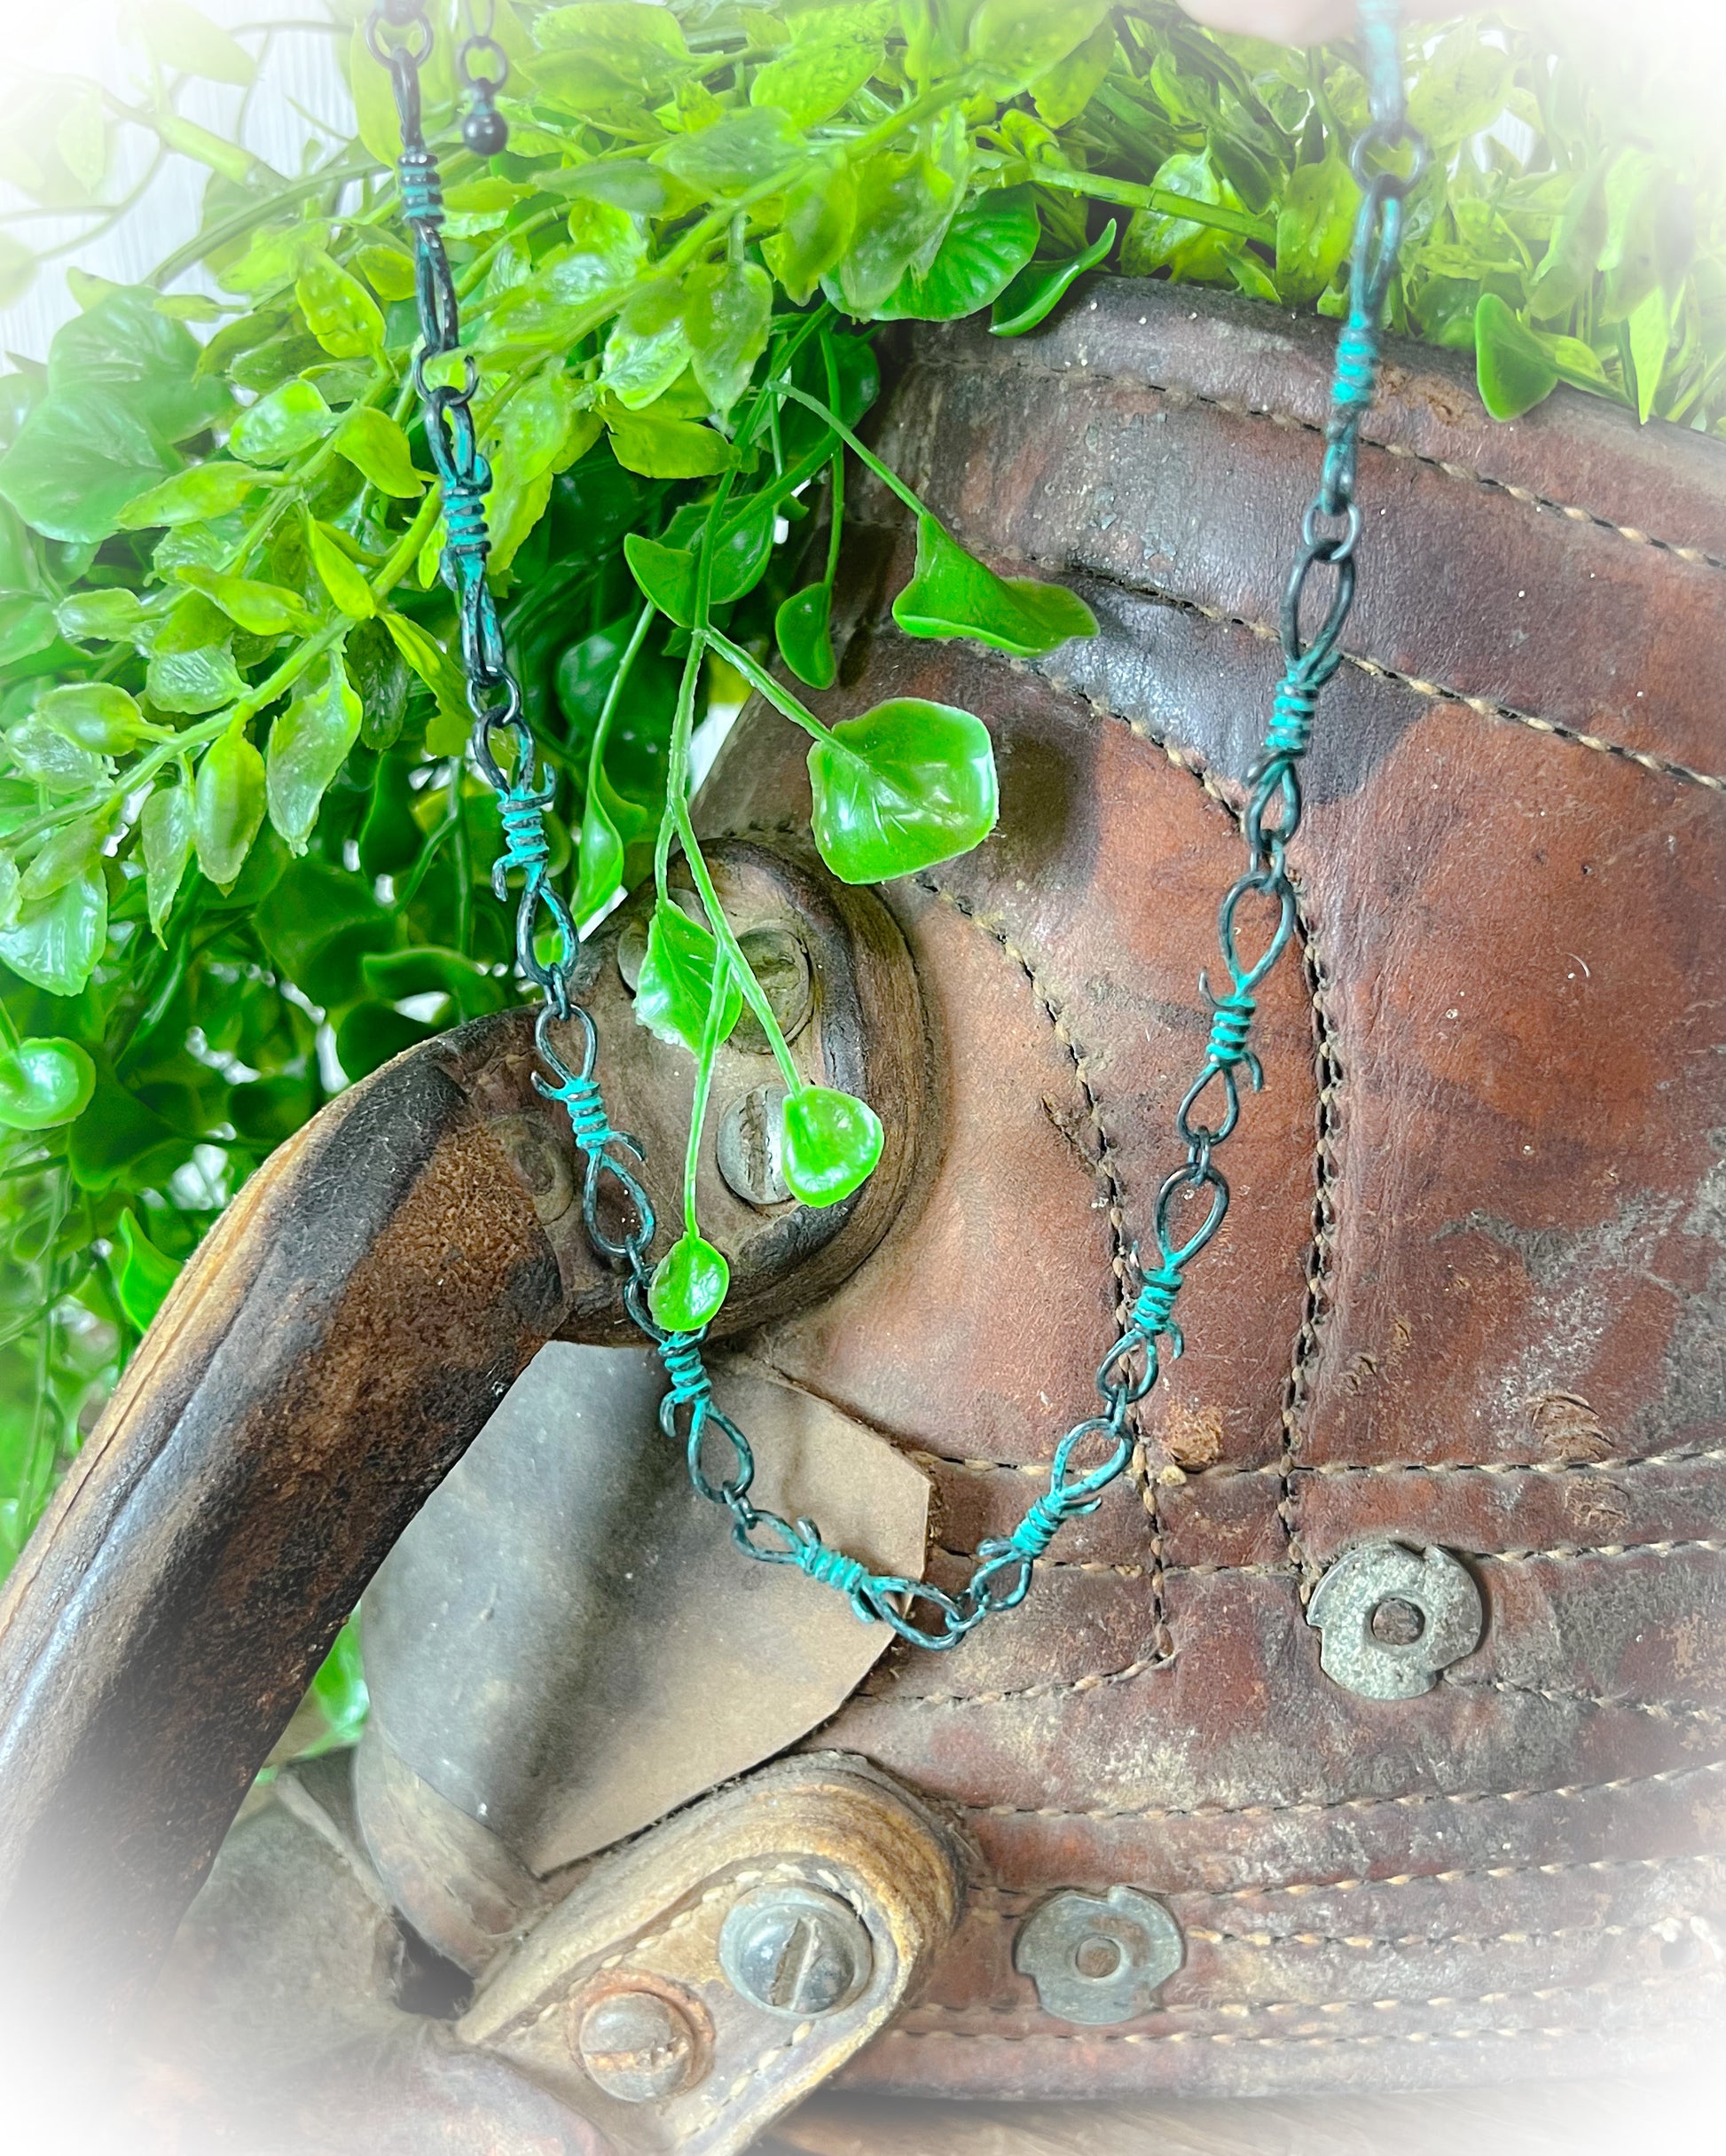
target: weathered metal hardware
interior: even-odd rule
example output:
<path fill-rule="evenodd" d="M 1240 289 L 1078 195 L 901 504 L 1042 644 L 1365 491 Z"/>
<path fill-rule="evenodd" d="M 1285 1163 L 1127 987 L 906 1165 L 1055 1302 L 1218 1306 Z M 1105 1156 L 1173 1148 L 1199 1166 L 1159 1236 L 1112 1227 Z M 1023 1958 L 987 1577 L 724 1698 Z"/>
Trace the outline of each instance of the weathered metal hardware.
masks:
<path fill-rule="evenodd" d="M 1014 1945 L 1014 1966 L 1034 1983 L 1043 2011 L 1063 2021 L 1092 2027 L 1117 2024 L 1149 2010 L 1157 1989 L 1181 1968 L 1186 1952 L 1180 1929 L 1161 1901 L 1131 1886 L 1115 1886 L 1101 1895 L 1070 1890 L 1055 1894 L 1038 1907 L 1022 1925 Z"/>
<path fill-rule="evenodd" d="M 763 2010 L 793 2019 L 822 2016 L 848 2004 L 868 1981 L 873 1958 L 867 1929 L 852 1909 L 834 1893 L 798 1886 L 762 1888 L 732 1908 L 718 1939 L 720 1964 L 734 1991 Z"/>
<path fill-rule="evenodd" d="M 733 1193 L 757 1209 L 784 1203 L 792 1196 L 783 1175 L 781 1156 L 782 1109 L 787 1094 L 782 1085 L 768 1084 L 752 1088 L 734 1101 L 721 1117 L 716 1143 L 716 1158 L 721 1175 Z"/>
<path fill-rule="evenodd" d="M 1441 1671 L 1475 1650 L 1486 1622 L 1479 1589 L 1464 1566 L 1448 1552 L 1434 1545 L 1419 1553 L 1389 1540 L 1360 1545 L 1335 1561 L 1314 1591 L 1306 1619 L 1321 1632 L 1321 1667 L 1334 1682 L 1364 1697 L 1383 1700 L 1411 1699 L 1432 1690 Z"/>

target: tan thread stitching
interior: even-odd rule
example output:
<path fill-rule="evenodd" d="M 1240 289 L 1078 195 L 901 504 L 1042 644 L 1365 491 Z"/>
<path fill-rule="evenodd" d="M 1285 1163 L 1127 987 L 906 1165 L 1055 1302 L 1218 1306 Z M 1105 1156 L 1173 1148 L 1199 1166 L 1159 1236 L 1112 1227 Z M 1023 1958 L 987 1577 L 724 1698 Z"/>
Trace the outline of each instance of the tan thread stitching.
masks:
<path fill-rule="evenodd" d="M 1418 1475 L 1440 1479 L 1467 1475 L 1507 1476 L 1528 1474 L 1553 1477 L 1598 1475 L 1609 1477 L 1623 1470 L 1686 1463 L 1726 1462 L 1726 1448 L 1678 1448 L 1645 1454 L 1604 1459 L 1524 1462 L 1398 1462 L 1298 1463 L 1298 1475 L 1322 1477 Z M 927 1467 L 953 1467 L 977 1473 L 998 1472 L 1024 1474 L 1047 1471 L 1047 1464 L 967 1459 L 911 1450 L 907 1454 Z M 1279 1462 L 1248 1465 L 1222 1462 L 1183 1471 L 1188 1479 L 1253 1476 L 1277 1477 L 1282 1471 Z"/>
<path fill-rule="evenodd" d="M 1579 1938 L 1589 1940 L 1666 1938 L 1674 1927 L 1687 1926 L 1695 1912 L 1682 1910 L 1640 1924 L 1581 1924 L 1542 1931 L 1508 1931 L 1492 1935 L 1418 1932 L 1393 1934 L 1336 1934 L 1311 1932 L 1282 1933 L 1261 1931 L 1247 1933 L 1188 1924 L 1181 1926 L 1184 1938 L 1209 1944 L 1242 1944 L 1261 1950 L 1289 1947 L 1343 1949 L 1356 1952 L 1425 1948 L 1441 1949 L 1457 1947 L 1532 1946 Z M 969 1922 L 1016 1925 L 1023 1920 L 1024 1909 L 970 1907 L 965 1914 Z M 924 2011 L 959 2011 L 925 2007 Z"/>
<path fill-rule="evenodd" d="M 969 898 L 925 872 L 914 876 L 914 882 L 979 930 L 1020 970 L 1071 1064 L 1097 1147 L 1093 1170 L 1107 1205 L 1118 1321 L 1124 1316 L 1127 1257 L 1124 1191 L 1114 1164 L 1117 1149 L 1102 1121 L 1100 1101 L 1091 1080 L 1088 1053 L 1073 1039 L 1060 1002 L 1030 959 L 1013 939 L 1002 918 L 981 912 Z M 1041 1685 L 1018 1691 L 974 1695 L 912 1695 L 904 1704 L 994 1703 L 1004 1699 L 1048 1697 L 1060 1690 L 1089 1689 L 1094 1683 L 1126 1682 L 1173 1657 L 1174 1650 L 1166 1619 L 1162 1572 L 1162 1524 L 1154 1486 L 1148 1478 L 1140 1486 L 1148 1520 L 1151 1555 L 1149 1571 L 1155 1646 L 1151 1656 L 1117 1671 L 1093 1674 L 1071 1686 Z"/>
<path fill-rule="evenodd" d="M 1296 1470 L 1303 1422 L 1321 1343 L 1321 1330 L 1329 1306 L 1335 1247 L 1339 1166 L 1336 1147 L 1338 1122 L 1336 1102 L 1345 1078 L 1328 1001 L 1328 983 L 1322 957 L 1298 885 L 1291 883 L 1307 988 L 1313 1032 L 1316 1100 L 1314 1149 L 1314 1196 L 1301 1318 L 1294 1345 L 1282 1407 L 1277 1512 L 1283 1527 L 1288 1564 L 1300 1580 L 1310 1571 L 1298 1541 Z"/>
<path fill-rule="evenodd" d="M 1516 1696 L 1534 1697 L 1553 1704 L 1583 1705 L 1601 1710 L 1634 1712 L 1673 1725 L 1692 1721 L 1726 1721 L 1726 1710 L 1694 1702 L 1647 1700 L 1627 1693 L 1597 1695 L 1584 1691 L 1533 1686 L 1504 1679 L 1462 1675 L 1447 1671 L 1440 1673 L 1442 1682 L 1459 1690 L 1487 1690 Z"/>
<path fill-rule="evenodd" d="M 978 1817 L 1154 1821 L 1232 1816 L 1241 1818 L 1300 1815 L 1327 1815 L 1339 1812 L 1532 1801 L 1573 1802 L 1628 1789 L 1672 1785 L 1726 1770 L 1726 1759 L 1596 1783 L 1504 1791 L 1413 1792 L 1392 1796 L 1349 1798 L 1331 1800 L 1263 1801 L 1244 1806 L 1213 1804 L 1191 1807 L 1101 1807 L 1068 1808 L 960 1804 L 957 1808 Z M 1330 1886 L 1400 1883 L 1400 1878 L 1387 1881 L 1329 1882 Z M 1500 1876 L 1495 1870 L 1475 1874 L 1400 1875 L 1440 1877 Z M 1546 1870 L 1553 1867 L 1540 1865 L 1509 1870 Z"/>
<path fill-rule="evenodd" d="M 1159 2003 L 1150 2011 L 1159 2019 L 1182 2015 L 1219 2015 L 1240 2020 L 1282 2015 L 1414 2012 L 1494 2005 L 1544 2004 L 1553 2000 L 1645 1991 L 1678 1984 L 1681 1977 L 1668 1972 L 1653 1972 L 1631 1984 L 1607 1980 L 1580 1986 L 1553 1986 L 1470 1995 L 1442 1995 L 1423 1998 L 1347 1998 L 1330 2001 L 1177 2002 Z M 911 2011 L 914 2013 L 961 2017 L 980 2009 L 922 2002 Z M 1036 2011 L 1029 2004 L 1006 2003 L 984 2006 L 980 2011 L 1008 2017 Z M 1000 2032 L 1010 2041 L 1034 2041 L 1049 2031 L 1033 2030 L 1017 2033 Z M 1720 1981 L 1714 1972 L 1704 1971 L 1702 1981 Z M 955 2034 L 998 2033 L 954 2031 Z"/>
<path fill-rule="evenodd" d="M 906 1693 L 886 1688 L 864 1690 L 855 1697 L 901 1707 L 977 1707 L 1068 1696 L 1133 1682 L 1149 1673 L 1169 1666 L 1175 1658 L 1172 1650 L 1158 1650 L 1116 1669 L 1087 1673 L 1076 1679 L 1052 1681 L 1019 1689 L 964 1693 Z"/>
<path fill-rule="evenodd" d="M 1649 772 L 1726 794 L 1726 776 L 1701 772 L 1650 751 L 1638 749 L 1488 697 L 1472 695 L 1398 670 L 1385 662 L 1345 651 L 1343 662 L 1369 677 L 1399 684 L 1424 700 L 1455 704 L 1480 716 L 1530 728 L 1581 748 L 1626 760 Z M 1277 641 L 1279 631 L 1274 624 L 1230 613 L 1153 585 L 1130 583 L 1061 558 L 1011 549 L 998 551 L 998 558 L 1084 577 L 1132 592 L 1156 604 L 1225 627 L 1242 631 L 1262 641 Z M 1126 717 L 1087 694 L 1086 700 L 1146 740 L 1158 739 L 1144 722 Z M 1069 677 L 1040 669 L 1058 693 L 1075 694 Z M 1016 668 L 1024 668 L 1025 662 L 1011 662 Z"/>
<path fill-rule="evenodd" d="M 1665 540 L 1636 527 L 1621 525 L 1601 514 L 1561 501 L 1467 466 L 1362 433 L 1361 444 L 1491 492 L 1503 494 L 1518 504 L 1595 527 L 1635 545 L 1668 554 L 1690 565 L 1726 571 L 1726 561 L 1697 545 Z M 1122 385 L 1142 388 L 1182 403 L 1190 402 L 1234 416 L 1261 419 L 1282 428 L 1322 435 L 1325 428 L 1317 422 L 1270 408 L 1154 380 L 1145 374 L 1124 372 L 1094 372 L 1086 368 L 1088 380 L 1102 386 Z M 958 361 L 931 359 L 920 355 L 917 364 L 921 371 L 961 374 L 997 372 L 997 368 Z M 1033 379 L 1069 380 L 1071 363 L 1059 369 L 1019 358 L 1016 371 Z"/>

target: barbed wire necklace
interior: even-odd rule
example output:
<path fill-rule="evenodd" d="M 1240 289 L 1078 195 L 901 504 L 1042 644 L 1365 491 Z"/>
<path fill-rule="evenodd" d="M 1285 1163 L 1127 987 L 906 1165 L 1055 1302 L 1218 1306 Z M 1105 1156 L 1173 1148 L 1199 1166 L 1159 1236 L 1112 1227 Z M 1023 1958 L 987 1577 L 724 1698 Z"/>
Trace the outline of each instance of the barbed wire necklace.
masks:
<path fill-rule="evenodd" d="M 1160 1185 L 1152 1212 L 1153 1263 L 1134 1253 L 1141 1282 L 1124 1325 L 1096 1374 L 1102 1411 L 1080 1420 L 1055 1446 L 1047 1491 L 1034 1501 L 1009 1536 L 982 1541 L 969 1580 L 955 1590 L 880 1573 L 825 1541 L 812 1520 L 789 1521 L 749 1501 L 755 1466 L 747 1437 L 712 1399 L 700 1332 L 665 1332 L 647 1305 L 655 1216 L 639 1177 L 642 1149 L 611 1125 L 595 1070 L 599 1043 L 592 1017 L 569 993 L 578 941 L 569 907 L 551 880 L 545 819 L 556 781 L 543 778 L 486 576 L 489 540 L 483 499 L 492 482 L 473 413 L 480 372 L 472 352 L 459 353 L 459 383 L 442 379 L 461 342 L 458 298 L 440 233 L 443 214 L 437 159 L 424 139 L 420 75 L 434 48 L 427 0 L 380 0 L 368 23 L 369 49 L 391 75 L 403 146 L 396 169 L 402 213 L 412 238 L 420 344 L 412 366 L 446 525 L 441 572 L 455 595 L 476 764 L 498 800 L 506 845 L 492 871 L 499 900 L 510 869 L 522 871 L 516 927 L 516 963 L 538 992 L 537 1088 L 564 1105 L 584 1163 L 583 1203 L 586 1236 L 601 1258 L 627 1270 L 624 1299 L 632 1319 L 659 1352 L 671 1383 L 659 1413 L 663 1433 L 683 1446 L 694 1490 L 728 1512 L 738 1547 L 759 1562 L 791 1565 L 846 1595 L 856 1613 L 926 1649 L 950 1649 L 992 1612 L 1018 1605 L 1062 1524 L 1094 1509 L 1133 1455 L 1129 1414 L 1183 1346 L 1174 1312 L 1188 1268 L 1220 1231 L 1230 1190 L 1216 1156 L 1240 1121 L 1242 1076 L 1257 1091 L 1264 1075 L 1250 1043 L 1259 988 L 1293 936 L 1297 906 L 1285 855 L 1303 816 L 1300 774 L 1321 692 L 1341 662 L 1340 638 L 1353 600 L 1362 518 L 1354 496 L 1359 427 L 1373 397 L 1383 318 L 1401 239 L 1404 199 L 1425 164 L 1425 148 L 1407 118 L 1395 0 L 1358 0 L 1371 117 L 1350 159 L 1362 196 L 1353 237 L 1348 312 L 1338 334 L 1320 485 L 1306 513 L 1279 618 L 1284 667 L 1242 817 L 1247 866 L 1220 904 L 1219 937 L 1226 988 L 1200 976 L 1212 1015 L 1204 1058 L 1174 1117 L 1185 1156 Z M 477 0 L 456 67 L 470 101 L 461 135 L 474 153 L 489 158 L 506 146 L 508 125 L 495 106 L 510 66 L 494 31 L 495 0 Z M 1332 576 L 1327 609 L 1310 636 L 1301 628 L 1309 581 L 1321 568 Z M 583 1045 L 574 1070 L 552 1042 L 551 1025 L 574 1023 Z M 1275 923 L 1254 954 L 1241 911 L 1269 906 Z M 714 1480 L 702 1461 L 710 1439 L 728 1448 L 730 1471 Z M 600 1220 L 601 1193 L 622 1225 L 614 1232 Z M 1204 1216 L 1188 1233 L 1178 1221 L 1197 1206 Z M 547 929 L 554 953 L 542 958 L 537 945 Z"/>

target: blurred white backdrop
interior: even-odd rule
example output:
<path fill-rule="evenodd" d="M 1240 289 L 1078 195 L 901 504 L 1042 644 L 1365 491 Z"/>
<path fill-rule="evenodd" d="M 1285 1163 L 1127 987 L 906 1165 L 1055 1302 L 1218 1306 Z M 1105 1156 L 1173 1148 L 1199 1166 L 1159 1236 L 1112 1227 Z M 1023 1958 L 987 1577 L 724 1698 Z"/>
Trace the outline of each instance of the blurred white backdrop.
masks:
<path fill-rule="evenodd" d="M 232 138 L 281 172 L 298 172 L 309 141 L 350 133 L 353 110 L 338 61 L 351 16 L 338 23 L 323 0 L 197 0 L 198 11 L 229 29 L 261 65 L 252 87 L 192 82 L 177 102 L 185 116 Z M 71 264 L 114 281 L 138 281 L 195 231 L 207 171 L 182 156 L 165 159 L 144 192 L 110 224 L 103 218 L 38 215 L 27 197 L 4 179 L 4 143 L 0 137 L 0 210 L 29 209 L 29 223 L 11 228 L 34 247 L 73 242 L 71 252 L 45 265 L 25 296 L 0 311 L 0 349 L 40 359 L 57 325 L 75 310 L 65 274 Z M 132 22 L 134 0 L 0 0 L 0 126 L 41 76 L 70 75 L 97 82 L 114 108 L 136 101 L 145 76 Z M 114 127 L 106 192 L 108 201 L 124 203 L 149 171 L 154 143 L 142 128 Z M 194 273 L 177 289 L 214 289 Z"/>

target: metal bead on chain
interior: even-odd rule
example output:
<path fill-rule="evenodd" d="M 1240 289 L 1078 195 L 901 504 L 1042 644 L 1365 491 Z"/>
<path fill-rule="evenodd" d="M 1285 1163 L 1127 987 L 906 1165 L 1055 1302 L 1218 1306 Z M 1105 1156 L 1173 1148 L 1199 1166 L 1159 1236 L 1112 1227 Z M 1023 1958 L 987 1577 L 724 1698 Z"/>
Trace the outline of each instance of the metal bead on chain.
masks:
<path fill-rule="evenodd" d="M 545 998 L 536 1024 L 539 1093 L 563 1104 L 585 1164 L 583 1219 L 593 1250 L 625 1272 L 624 1305 L 667 1371 L 660 1428 L 683 1447 L 693 1488 L 730 1513 L 736 1544 L 756 1561 L 789 1566 L 846 1595 L 855 1613 L 927 1650 L 950 1649 L 991 1614 L 1023 1601 L 1040 1560 L 1066 1521 L 1093 1512 L 1133 1455 L 1128 1415 L 1185 1344 L 1173 1314 L 1188 1266 L 1221 1229 L 1230 1190 L 1212 1154 L 1233 1133 L 1240 1113 L 1239 1070 L 1256 1090 L 1263 1073 L 1249 1044 L 1259 985 L 1294 934 L 1296 901 L 1285 857 L 1303 815 L 1299 774 L 1321 692 L 1341 662 L 1339 639 L 1353 603 L 1361 516 L 1353 497 L 1359 427 L 1375 391 L 1380 326 L 1396 267 L 1404 198 L 1424 166 L 1425 149 L 1406 118 L 1393 0 L 1359 0 L 1371 119 L 1351 160 L 1363 194 L 1353 247 L 1349 314 L 1338 335 L 1322 470 L 1283 601 L 1280 631 L 1285 665 L 1241 821 L 1249 865 L 1220 905 L 1218 934 L 1228 984 L 1219 994 L 1200 978 L 1212 1009 L 1204 1060 L 1176 1115 L 1188 1157 L 1165 1179 L 1153 1205 L 1154 1259 L 1144 1262 L 1125 1326 L 1096 1372 L 1104 1413 L 1079 1422 L 1056 1446 L 1048 1486 L 1007 1537 L 984 1540 L 970 1579 L 958 1590 L 872 1572 L 861 1560 L 826 1544 L 812 1520 L 788 1521 L 749 1502 L 755 1462 L 747 1439 L 714 1400 L 700 1333 L 665 1334 L 647 1307 L 655 1211 L 635 1172 L 641 1148 L 611 1125 L 595 1068 L 599 1043 L 592 1017 L 569 993 L 577 944 L 568 906 L 550 882 L 545 819 L 554 785 L 542 781 L 485 574 L 490 545 L 483 501 L 491 482 L 471 412 L 479 373 L 470 355 L 459 387 L 430 380 L 427 364 L 459 349 L 459 302 L 442 242 L 443 202 L 436 160 L 423 140 L 418 74 L 432 50 L 426 0 L 379 0 L 366 31 L 372 52 L 391 74 L 404 145 L 396 170 L 403 212 L 413 239 L 421 345 L 414 367 L 429 448 L 439 475 L 446 535 L 442 571 L 457 600 L 464 670 L 475 717 L 474 759 L 498 796 L 506 845 L 493 873 L 500 898 L 510 870 L 519 870 L 517 961 Z M 494 105 L 510 66 L 493 33 L 496 0 L 473 0 L 458 68 L 471 101 L 461 128 L 468 149 L 488 158 L 506 146 L 508 128 Z M 1327 569 L 1334 581 L 1322 620 L 1308 634 L 1301 619 L 1309 581 Z M 1275 915 L 1255 955 L 1243 956 L 1244 917 L 1269 903 Z M 573 1070 L 549 1032 L 553 1020 L 577 1024 L 584 1040 L 580 1068 Z M 730 1454 L 730 1471 L 713 1480 L 703 1461 L 711 1441 Z M 536 942 L 542 925 L 555 933 L 559 955 L 542 959 Z M 511 770 L 498 761 L 492 737 L 512 741 Z M 1074 1464 L 1085 1448 L 1102 1451 L 1088 1470 Z"/>

